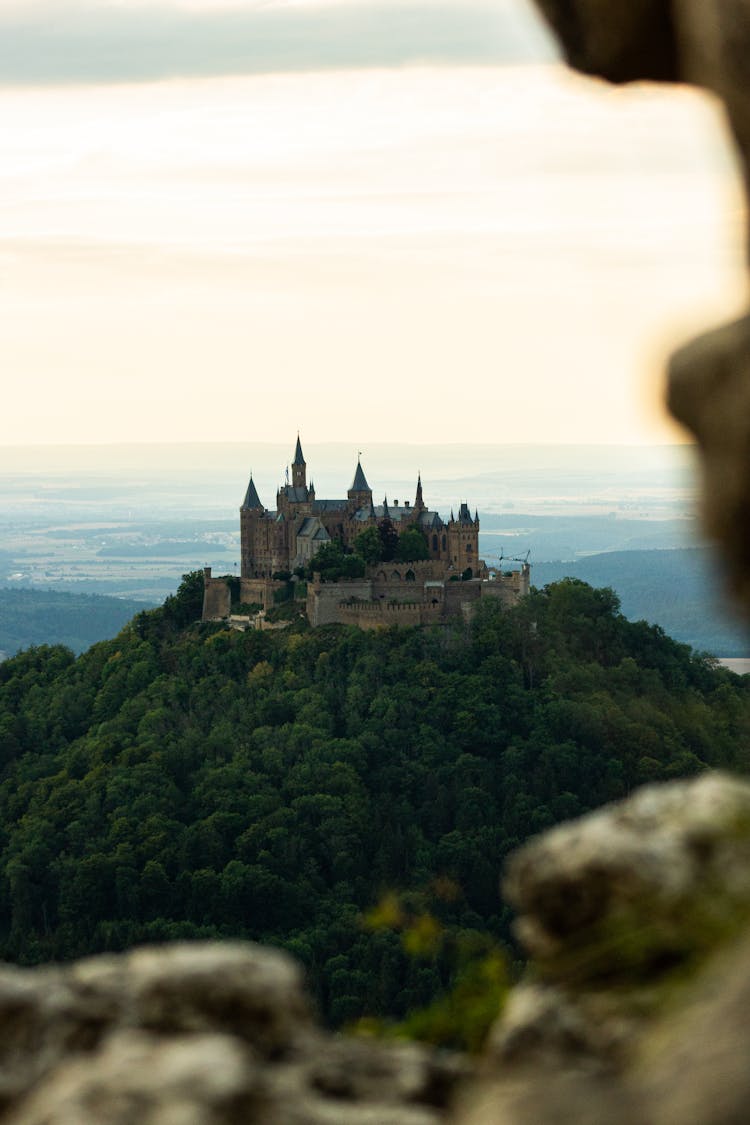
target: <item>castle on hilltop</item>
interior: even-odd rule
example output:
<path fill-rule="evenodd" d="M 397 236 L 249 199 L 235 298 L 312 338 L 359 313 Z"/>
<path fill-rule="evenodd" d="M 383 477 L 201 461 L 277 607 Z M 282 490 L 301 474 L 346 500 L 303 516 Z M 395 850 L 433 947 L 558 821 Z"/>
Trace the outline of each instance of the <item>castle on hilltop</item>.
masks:
<path fill-rule="evenodd" d="M 213 578 L 209 567 L 205 573 L 204 620 L 231 619 L 233 607 L 249 603 L 269 609 L 287 594 L 290 584 L 306 571 L 314 573 L 306 588 L 306 613 L 313 626 L 338 621 L 370 628 L 396 623 L 417 624 L 437 623 L 461 614 L 468 617 L 476 600 L 489 595 L 511 605 L 529 591 L 529 567 L 526 562 L 520 571 L 501 574 L 487 567 L 479 557 L 479 518 L 464 501 L 447 522 L 425 505 L 420 473 L 417 478 L 414 503 L 395 500 L 376 505 L 359 457 L 346 499 L 317 499 L 313 482 L 307 483 L 307 467 L 298 435 L 291 474 L 277 491 L 275 511 L 264 507 L 251 474 L 240 512 L 241 569 L 240 578 Z M 370 528 L 399 539 L 406 531 L 417 532 L 425 542 L 418 562 L 379 562 L 366 567 L 362 578 L 325 582 L 315 571 L 313 560 L 322 546 L 336 542 L 349 552 L 355 548 L 358 535 Z"/>
<path fill-rule="evenodd" d="M 346 548 L 353 547 L 355 538 L 368 527 L 380 527 L 389 521 L 398 536 L 408 528 L 417 528 L 425 537 L 430 558 L 470 578 L 478 575 L 482 565 L 478 557 L 479 518 L 477 514 L 472 518 L 467 504 L 461 504 L 458 516 L 445 523 L 437 513 L 428 510 L 423 499 L 421 475 L 417 478 L 415 503 L 384 500 L 381 505 L 374 505 L 372 492 L 359 459 L 350 489 L 344 499 L 317 499 L 313 481 L 307 484 L 307 468 L 298 436 L 292 467 L 292 479 L 277 490 L 275 511 L 265 510 L 251 475 L 244 501 L 240 510 L 241 548 L 241 577 L 246 578 L 269 578 L 280 572 L 290 572 L 307 565 L 322 545 L 336 539 Z"/>

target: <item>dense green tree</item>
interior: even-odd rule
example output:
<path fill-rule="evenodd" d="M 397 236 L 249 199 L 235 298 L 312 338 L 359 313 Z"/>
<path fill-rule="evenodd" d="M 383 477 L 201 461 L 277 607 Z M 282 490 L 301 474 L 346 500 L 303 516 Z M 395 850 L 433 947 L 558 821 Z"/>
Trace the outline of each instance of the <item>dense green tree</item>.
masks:
<path fill-rule="evenodd" d="M 384 561 L 391 561 L 395 559 L 398 548 L 399 536 L 392 522 L 389 518 L 382 519 L 378 526 L 378 530 L 381 542 L 381 556 Z"/>
<path fill-rule="evenodd" d="M 424 560 L 429 557 L 429 551 L 427 541 L 423 533 L 417 528 L 412 527 L 405 530 L 399 535 L 395 555 L 397 561 L 410 562 Z"/>
<path fill-rule="evenodd" d="M 78 657 L 60 647 L 31 649 L 0 664 L 0 958 L 26 963 L 62 959 L 146 941 L 235 936 L 277 943 L 302 957 L 321 1007 L 334 1024 L 364 1015 L 402 1016 L 446 987 L 455 969 L 440 955 L 413 964 L 396 933 L 364 932 L 360 920 L 386 890 L 450 887 L 436 909 L 441 926 L 463 933 L 481 929 L 509 941 L 508 916 L 497 895 L 498 873 L 506 854 L 532 833 L 624 794 L 640 784 L 719 766 L 749 770 L 748 683 L 646 624 L 626 621 L 612 592 L 568 581 L 537 590 L 512 610 L 481 602 L 471 626 L 458 621 L 443 629 L 365 632 L 337 625 L 313 630 L 301 622 L 280 633 L 236 632 L 194 620 L 201 583 L 187 575 L 183 591 L 160 609 L 140 614 L 120 634 Z M 331 544 L 329 573 L 358 558 Z"/>
<path fill-rule="evenodd" d="M 334 582 L 344 579 L 354 579 L 364 576 L 365 562 L 359 555 L 347 553 L 339 541 L 334 539 L 320 548 L 307 566 L 306 576 L 310 581 L 315 573 L 319 573 L 323 582 Z"/>
<path fill-rule="evenodd" d="M 377 528 L 373 526 L 365 529 L 354 539 L 354 552 L 364 560 L 366 565 L 375 565 L 383 559 L 383 547 L 381 538 Z"/>

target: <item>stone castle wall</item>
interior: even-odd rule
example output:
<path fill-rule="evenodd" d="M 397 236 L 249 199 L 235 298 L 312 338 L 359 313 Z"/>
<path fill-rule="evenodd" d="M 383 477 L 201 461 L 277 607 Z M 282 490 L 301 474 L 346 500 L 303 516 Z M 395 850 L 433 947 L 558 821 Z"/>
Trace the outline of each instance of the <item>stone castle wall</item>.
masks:
<path fill-rule="evenodd" d="M 468 619 L 480 598 L 491 597 L 508 606 L 514 605 L 529 589 L 528 571 L 489 580 L 450 581 L 445 579 L 445 566 L 433 560 L 410 564 L 392 563 L 372 569 L 369 576 L 361 579 L 334 583 L 312 582 L 308 584 L 306 611 L 310 624 L 316 626 L 335 623 L 358 624 L 365 628 L 382 627 L 393 623 L 422 625 L 461 616 Z M 210 567 L 204 570 L 204 597 L 202 619 L 206 621 L 228 620 L 232 612 L 231 589 L 227 576 L 212 577 Z M 241 578 L 239 588 L 239 602 L 260 605 L 265 611 L 273 607 L 275 591 L 284 588 L 284 583 L 267 579 Z"/>
<path fill-rule="evenodd" d="M 231 589 L 227 576 L 212 577 L 210 566 L 204 569 L 204 593 L 202 621 L 224 620 L 229 618 L 232 610 Z M 258 604 L 266 611 L 274 606 L 274 595 L 277 590 L 283 588 L 284 583 L 267 579 L 243 578 L 239 580 L 239 602 L 249 604 Z"/>

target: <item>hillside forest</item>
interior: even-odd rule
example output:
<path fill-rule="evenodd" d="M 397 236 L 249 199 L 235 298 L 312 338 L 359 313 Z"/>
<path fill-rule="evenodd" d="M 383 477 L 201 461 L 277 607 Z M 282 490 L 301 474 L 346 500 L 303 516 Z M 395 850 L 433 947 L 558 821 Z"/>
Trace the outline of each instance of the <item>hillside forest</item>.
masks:
<path fill-rule="evenodd" d="M 430 630 L 394 629 L 368 633 L 340 625 L 313 629 L 300 620 L 281 633 L 228 631 L 221 623 L 199 623 L 203 576 L 196 572 L 159 608 L 138 613 L 118 635 L 78 655 L 60 646 L 33 647 L 0 664 L 0 957 L 26 965 L 177 938 L 242 937 L 285 947 L 303 961 L 321 1011 L 333 1027 L 367 1016 L 398 1018 L 438 996 L 456 969 L 448 953 L 409 957 L 396 927 L 367 928 L 362 919 L 386 896 L 400 893 L 413 912 L 454 935 L 489 934 L 510 946 L 510 919 L 497 890 L 504 857 L 530 835 L 655 780 L 684 777 L 714 766 L 749 772 L 748 682 L 669 638 L 659 627 L 625 619 L 614 592 L 568 579 L 535 591 L 512 611 L 482 602 L 473 621 Z"/>

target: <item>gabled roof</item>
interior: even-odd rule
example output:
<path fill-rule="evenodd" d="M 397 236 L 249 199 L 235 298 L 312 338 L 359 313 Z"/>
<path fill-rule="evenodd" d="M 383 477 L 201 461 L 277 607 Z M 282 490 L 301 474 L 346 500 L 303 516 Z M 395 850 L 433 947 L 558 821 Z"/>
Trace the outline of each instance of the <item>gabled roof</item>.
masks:
<path fill-rule="evenodd" d="M 302 451 L 300 439 L 298 434 L 296 445 L 295 454 L 293 465 L 304 465 L 305 463 Z"/>
<path fill-rule="evenodd" d="M 251 475 L 243 503 L 241 507 L 244 509 L 251 509 L 264 508 L 259 498 L 253 479 Z"/>
<path fill-rule="evenodd" d="M 467 524 L 474 523 L 467 503 L 462 503 L 460 507 L 458 519 L 461 524 Z"/>
<path fill-rule="evenodd" d="M 350 491 L 355 492 L 371 492 L 363 470 L 360 461 L 358 460 L 354 478 Z"/>
<path fill-rule="evenodd" d="M 330 537 L 327 531 L 320 521 L 317 517 L 306 517 L 297 532 L 297 539 L 307 539 L 319 541 L 329 541 Z"/>

